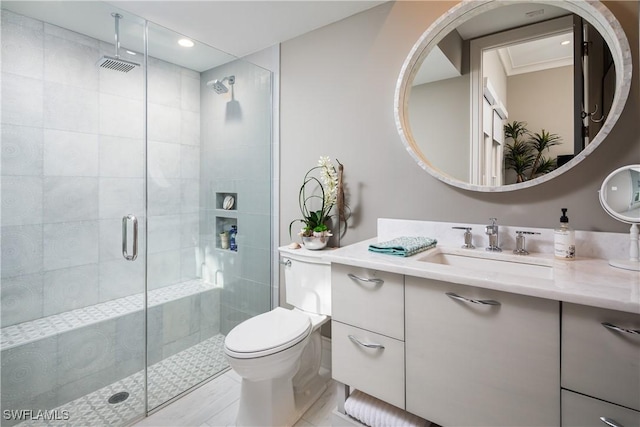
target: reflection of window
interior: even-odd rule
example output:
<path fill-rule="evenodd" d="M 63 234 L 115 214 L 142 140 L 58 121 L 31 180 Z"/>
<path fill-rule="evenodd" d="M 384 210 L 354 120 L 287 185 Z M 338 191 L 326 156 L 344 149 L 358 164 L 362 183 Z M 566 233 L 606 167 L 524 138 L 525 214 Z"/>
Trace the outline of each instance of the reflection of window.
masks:
<path fill-rule="evenodd" d="M 574 50 L 572 44 L 562 45 L 563 40 L 573 41 L 574 21 L 572 16 L 568 15 L 529 25 L 523 25 L 469 39 L 469 56 L 471 80 L 471 182 L 475 184 L 488 185 L 510 184 L 519 181 L 510 173 L 503 181 L 502 170 L 496 177 L 497 184 L 491 184 L 491 166 L 486 155 L 486 145 L 484 139 L 492 134 L 483 127 L 486 109 L 483 98 L 497 111 L 500 104 L 509 120 L 523 122 L 533 131 L 539 132 L 543 129 L 559 135 L 565 143 L 556 145 L 543 154 L 546 158 L 553 159 L 560 155 L 573 153 L 575 103 L 574 98 Z M 530 169 L 525 175 L 533 179 Z M 502 157 L 498 164 L 504 164 Z M 549 164 L 548 171 L 554 168 Z M 501 118 L 507 120 L 505 113 Z M 466 33 L 464 28 L 460 34 Z"/>

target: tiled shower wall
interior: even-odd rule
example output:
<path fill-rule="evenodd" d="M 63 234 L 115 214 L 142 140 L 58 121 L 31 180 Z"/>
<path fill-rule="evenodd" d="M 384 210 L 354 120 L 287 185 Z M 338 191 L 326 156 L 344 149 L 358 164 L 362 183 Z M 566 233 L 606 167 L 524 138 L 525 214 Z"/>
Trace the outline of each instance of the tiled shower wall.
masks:
<path fill-rule="evenodd" d="M 5 327 L 143 292 L 145 288 L 145 260 L 149 265 L 149 290 L 195 278 L 199 235 L 199 195 L 200 73 L 149 57 L 148 84 L 148 118 L 149 230 L 148 261 L 142 251 L 135 262 L 124 261 L 121 252 L 121 217 L 132 212 L 144 225 L 144 74 L 141 66 L 126 74 L 100 68 L 94 64 L 103 54 L 113 55 L 113 46 L 74 32 L 2 10 L 2 240 L 1 327 Z M 136 312 L 83 326 L 2 351 L 2 409 L 51 409 L 145 368 L 144 312 Z M 149 363 L 155 363 L 219 332 L 219 291 L 215 290 L 180 298 L 148 309 Z M 144 248 L 145 229 L 140 229 L 140 248 Z M 125 58 L 142 63 L 142 54 Z"/>
<path fill-rule="evenodd" d="M 126 74 L 98 68 L 95 63 L 102 54 L 113 55 L 113 46 L 74 32 L 2 10 L 2 307 L 1 327 L 5 327 L 143 292 L 147 261 L 149 291 L 199 277 L 205 263 L 208 280 L 219 288 L 150 307 L 145 331 L 142 311 L 83 326 L 2 351 L 2 408 L 50 409 L 144 368 L 144 333 L 149 337 L 148 363 L 159 361 L 270 308 L 271 146 L 271 73 L 240 60 L 201 74 L 155 58 L 148 58 L 148 259 L 142 252 L 134 263 L 123 260 L 121 253 L 121 217 L 129 213 L 136 214 L 144 225 L 144 74 L 141 66 Z M 238 253 L 216 249 L 216 191 L 237 193 Z M 237 75 L 233 95 L 217 95 L 205 86 L 208 80 L 229 74 Z M 144 248 L 145 229 L 140 229 L 140 248 Z M 125 58 L 142 63 L 141 54 Z"/>
<path fill-rule="evenodd" d="M 126 74 L 96 67 L 95 62 L 103 54 L 113 55 L 113 46 L 71 31 L 2 10 L 2 327 L 141 292 L 144 288 L 144 260 L 142 256 L 135 262 L 124 262 L 121 253 L 121 217 L 130 213 L 136 214 L 144 225 L 144 99 L 142 66 Z M 149 167 L 149 288 L 153 289 L 196 277 L 196 251 L 198 246 L 200 74 L 160 60 L 149 58 L 148 147 Z M 140 248 L 144 247 L 144 230 L 140 230 Z M 142 62 L 141 55 L 125 59 Z"/>
<path fill-rule="evenodd" d="M 271 208 L 273 181 L 271 170 L 272 141 L 271 136 L 271 72 L 245 61 L 238 60 L 204 72 L 201 77 L 202 97 L 202 164 L 212 165 L 201 171 L 201 183 L 202 211 L 200 226 L 207 279 L 221 287 L 221 332 L 225 334 L 241 321 L 270 310 L 270 298 Z M 238 226 L 238 252 L 218 249 L 218 230 L 216 226 L 216 217 L 230 217 Z M 206 81 L 235 75 L 235 83 L 228 93 L 219 95 L 206 87 Z M 235 212 L 228 212 L 216 208 L 216 194 L 236 194 Z"/>

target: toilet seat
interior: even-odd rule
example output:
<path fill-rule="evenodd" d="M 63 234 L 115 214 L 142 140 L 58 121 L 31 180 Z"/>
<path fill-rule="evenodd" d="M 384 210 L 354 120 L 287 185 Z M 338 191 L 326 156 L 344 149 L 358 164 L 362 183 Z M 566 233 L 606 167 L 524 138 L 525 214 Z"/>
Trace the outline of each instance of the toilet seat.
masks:
<path fill-rule="evenodd" d="M 230 331 L 225 340 L 225 353 L 232 358 L 246 359 L 264 357 L 287 349 L 299 343 L 310 335 L 312 328 L 310 317 L 301 312 L 278 307 L 272 311 L 258 315 L 243 322 Z"/>

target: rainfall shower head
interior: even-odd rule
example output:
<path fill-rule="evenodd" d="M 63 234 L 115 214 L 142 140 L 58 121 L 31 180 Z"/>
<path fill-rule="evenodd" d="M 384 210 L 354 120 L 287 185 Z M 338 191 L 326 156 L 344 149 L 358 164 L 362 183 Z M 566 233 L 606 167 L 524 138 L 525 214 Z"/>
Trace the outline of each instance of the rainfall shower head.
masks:
<path fill-rule="evenodd" d="M 122 59 L 105 55 L 99 59 L 99 61 L 95 64 L 100 67 L 115 70 L 115 71 L 128 72 L 137 67 L 141 65 L 139 64 Z"/>
<path fill-rule="evenodd" d="M 235 76 L 227 76 L 229 77 L 225 77 L 221 80 L 214 80 L 207 82 L 207 86 L 211 87 L 217 94 L 221 94 L 226 93 L 228 92 L 228 88 L 224 84 L 224 80 L 228 81 L 230 85 L 234 85 L 235 81 Z"/>
<path fill-rule="evenodd" d="M 115 20 L 115 56 L 113 57 L 105 55 L 98 60 L 96 64 L 100 67 L 122 72 L 128 72 L 141 65 L 139 64 L 119 58 L 119 50 L 120 46 L 119 37 L 119 20 L 123 16 L 117 13 L 111 13 Z"/>

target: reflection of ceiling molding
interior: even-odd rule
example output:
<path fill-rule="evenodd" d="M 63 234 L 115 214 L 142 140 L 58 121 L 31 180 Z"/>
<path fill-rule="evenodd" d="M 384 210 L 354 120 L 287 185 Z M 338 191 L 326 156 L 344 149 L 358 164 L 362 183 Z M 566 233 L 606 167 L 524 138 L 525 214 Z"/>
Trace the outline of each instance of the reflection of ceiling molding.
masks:
<path fill-rule="evenodd" d="M 572 40 L 573 36 L 571 32 L 559 34 L 507 46 L 497 50 L 506 74 L 508 76 L 544 70 L 554 68 L 573 65 L 573 45 Z M 567 40 L 572 42 L 563 46 L 561 43 Z"/>
<path fill-rule="evenodd" d="M 457 26 L 456 29 L 460 35 L 464 40 L 468 40 L 511 29 L 544 21 L 569 14 L 567 10 L 561 7 L 556 7 L 551 5 L 533 4 L 529 2 L 522 2 L 501 7 L 485 12 L 478 16 Z"/>

